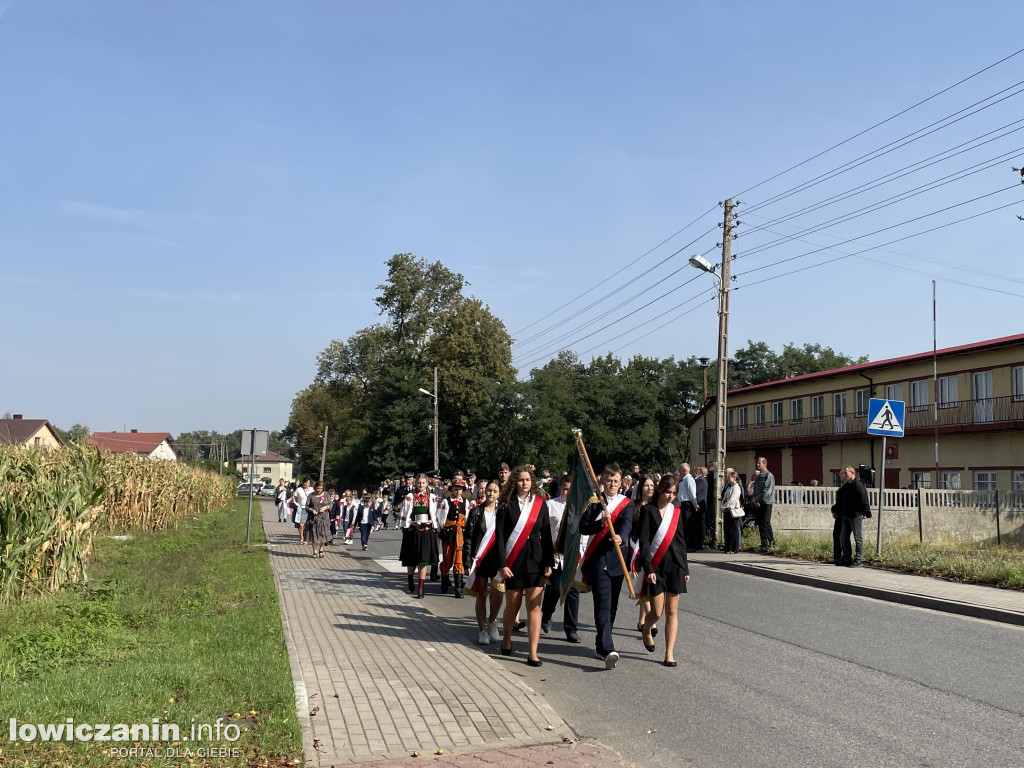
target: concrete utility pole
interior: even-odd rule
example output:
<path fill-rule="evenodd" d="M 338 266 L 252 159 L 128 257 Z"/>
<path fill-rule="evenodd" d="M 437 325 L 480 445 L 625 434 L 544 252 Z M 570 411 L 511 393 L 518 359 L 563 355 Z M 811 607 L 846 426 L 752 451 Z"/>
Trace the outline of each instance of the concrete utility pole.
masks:
<path fill-rule="evenodd" d="M 731 277 L 731 247 L 733 223 L 733 199 L 727 199 L 724 204 L 724 214 L 721 269 L 720 274 L 719 313 L 718 375 L 718 385 L 716 403 L 716 428 L 717 432 L 716 447 L 715 504 L 722 498 L 727 444 L 726 426 L 728 379 L 728 328 L 729 300 Z"/>
<path fill-rule="evenodd" d="M 325 462 L 326 448 L 328 436 L 328 425 L 325 423 L 324 429 L 321 461 L 320 466 L 319 478 L 320 482 L 324 482 L 324 474 Z"/>

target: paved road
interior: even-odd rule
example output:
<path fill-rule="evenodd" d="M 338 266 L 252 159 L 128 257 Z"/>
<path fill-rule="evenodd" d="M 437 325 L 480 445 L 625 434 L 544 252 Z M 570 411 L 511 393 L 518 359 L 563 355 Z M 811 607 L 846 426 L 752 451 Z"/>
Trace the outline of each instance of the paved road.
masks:
<path fill-rule="evenodd" d="M 655 768 L 684 765 L 715 766 L 1024 766 L 1024 629 L 718 570 L 695 565 L 690 595 L 684 596 L 676 670 L 660 667 L 660 653 L 646 654 L 635 630 L 635 611 L 625 599 L 615 641 L 624 658 L 616 670 L 606 672 L 592 654 L 593 632 L 583 632 L 584 645 L 565 644 L 558 622 L 541 643 L 542 669 L 527 668 L 522 653 L 509 659 L 498 656 L 494 645 L 487 649 L 498 662 L 540 694 L 579 735 L 608 744 L 634 765 Z M 472 645 L 476 637 L 471 601 L 442 596 L 435 585 L 421 605 Z M 371 556 L 382 571 L 394 570 L 398 539 L 393 532 L 377 533 L 369 553 L 353 552 L 355 558 Z M 582 621 L 592 627 L 591 599 L 583 596 Z M 403 578 L 393 573 L 384 579 L 400 590 Z"/>

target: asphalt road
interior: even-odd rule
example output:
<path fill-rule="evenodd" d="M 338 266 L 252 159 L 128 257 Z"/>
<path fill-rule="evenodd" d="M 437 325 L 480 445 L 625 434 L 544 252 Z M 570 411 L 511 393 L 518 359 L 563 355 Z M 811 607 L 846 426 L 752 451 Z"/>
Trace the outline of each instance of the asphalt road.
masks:
<path fill-rule="evenodd" d="M 589 594 L 581 599 L 582 645 L 565 643 L 557 610 L 551 634 L 541 638 L 542 669 L 525 667 L 525 635 L 517 635 L 513 644 L 520 652 L 511 658 L 498 656 L 496 644 L 480 650 L 513 667 L 529 686 L 540 692 L 580 736 L 594 738 L 618 750 L 626 761 L 644 768 L 687 766 L 784 766 L 818 768 L 825 766 L 1024 766 L 1024 629 L 697 566 L 693 568 L 689 594 L 681 598 L 680 629 L 675 655 L 681 666 L 671 670 L 660 665 L 663 649 L 648 655 L 636 630 L 636 610 L 626 596 L 621 600 L 615 642 L 623 660 L 610 672 L 593 656 L 592 605 Z M 477 633 L 471 599 L 456 600 L 432 583 L 423 604 L 468 644 L 474 644 Z M 376 533 L 369 552 L 352 551 L 352 556 L 375 558 L 377 568 L 393 567 L 399 544 L 396 532 Z M 394 573 L 385 576 L 400 590 L 406 579 Z"/>

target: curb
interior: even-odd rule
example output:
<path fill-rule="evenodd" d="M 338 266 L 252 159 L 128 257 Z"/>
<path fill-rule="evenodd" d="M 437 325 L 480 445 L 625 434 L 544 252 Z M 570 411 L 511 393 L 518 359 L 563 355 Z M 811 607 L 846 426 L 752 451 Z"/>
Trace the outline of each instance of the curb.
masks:
<path fill-rule="evenodd" d="M 821 589 L 954 614 L 1024 627 L 1024 614 L 975 604 L 965 603 L 922 595 L 838 582 L 774 570 L 760 566 L 724 561 L 700 560 L 700 565 Z"/>

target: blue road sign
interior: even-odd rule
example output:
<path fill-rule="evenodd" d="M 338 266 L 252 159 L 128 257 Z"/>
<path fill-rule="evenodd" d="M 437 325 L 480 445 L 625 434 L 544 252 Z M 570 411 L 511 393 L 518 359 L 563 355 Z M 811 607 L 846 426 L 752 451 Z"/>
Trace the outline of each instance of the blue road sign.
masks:
<path fill-rule="evenodd" d="M 905 421 L 905 403 L 901 401 L 894 401 L 885 399 L 871 398 L 869 402 L 867 434 L 888 437 L 903 437 Z"/>

